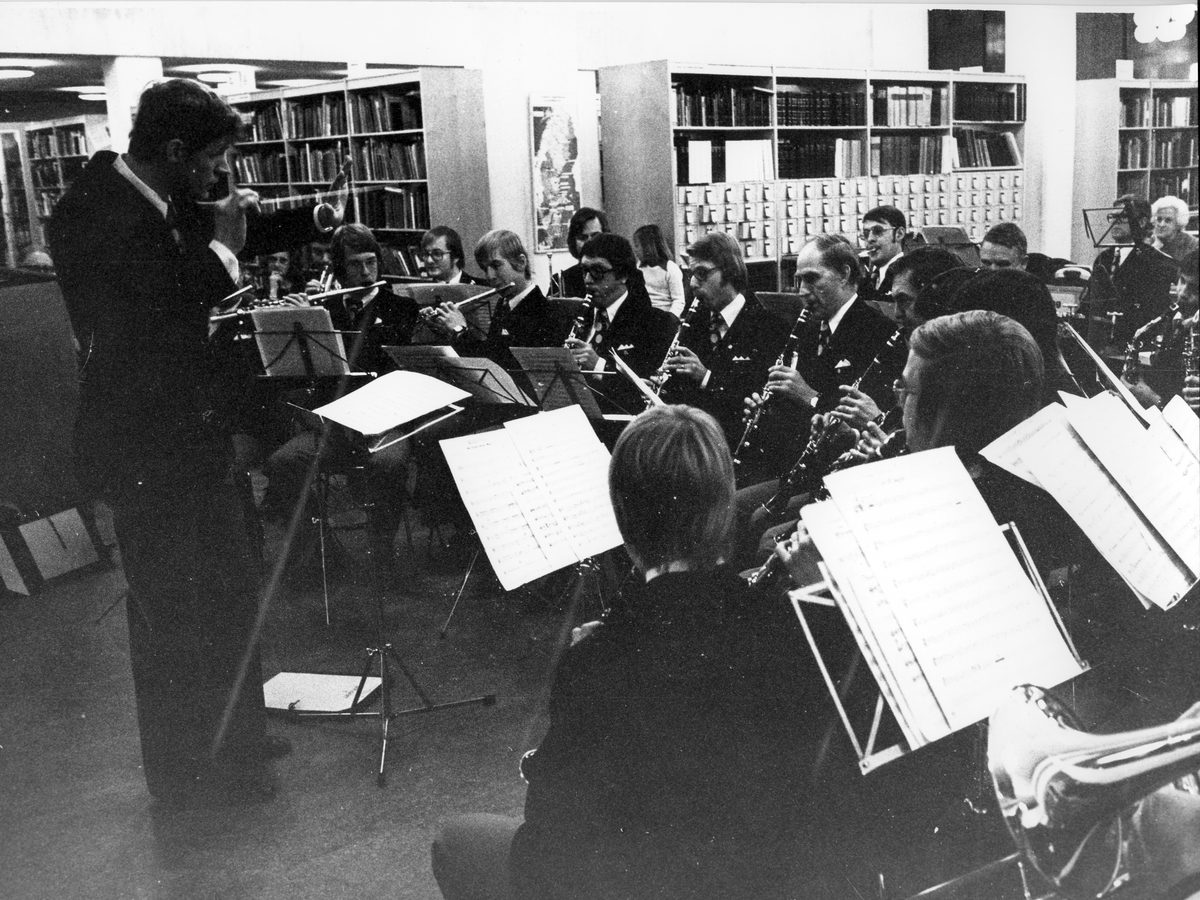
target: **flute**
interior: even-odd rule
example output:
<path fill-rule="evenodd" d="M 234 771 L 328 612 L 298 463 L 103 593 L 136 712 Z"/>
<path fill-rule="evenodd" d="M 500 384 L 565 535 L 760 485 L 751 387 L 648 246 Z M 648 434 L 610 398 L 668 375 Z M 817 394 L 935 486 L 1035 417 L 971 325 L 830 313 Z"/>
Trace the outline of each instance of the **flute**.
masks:
<path fill-rule="evenodd" d="M 461 311 L 465 307 L 487 300 L 496 295 L 515 286 L 513 281 L 501 287 L 492 289 L 450 305 L 457 311 Z M 431 305 L 421 308 L 420 313 L 424 320 L 428 321 L 438 312 L 438 305 Z"/>

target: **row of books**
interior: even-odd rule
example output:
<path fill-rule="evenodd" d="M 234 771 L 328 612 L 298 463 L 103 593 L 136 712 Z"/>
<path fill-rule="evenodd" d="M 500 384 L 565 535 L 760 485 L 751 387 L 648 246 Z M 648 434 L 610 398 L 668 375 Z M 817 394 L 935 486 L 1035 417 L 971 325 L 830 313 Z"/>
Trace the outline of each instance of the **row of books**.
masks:
<path fill-rule="evenodd" d="M 54 160 L 33 160 L 29 170 L 33 184 L 37 188 L 58 187 L 62 184 L 59 172 Z"/>
<path fill-rule="evenodd" d="M 345 152 L 341 145 L 323 146 L 305 146 L 289 148 L 288 155 L 294 180 L 301 182 L 331 182 L 340 171 L 345 157 Z"/>
<path fill-rule="evenodd" d="M 813 137 L 799 140 L 780 139 L 779 144 L 779 178 L 850 178 L 864 175 L 863 140 L 828 137 Z"/>
<path fill-rule="evenodd" d="M 37 131 L 28 131 L 27 140 L 29 156 L 34 159 L 42 159 L 65 156 L 86 156 L 88 152 L 86 135 L 82 124 L 71 128 Z"/>
<path fill-rule="evenodd" d="M 876 135 L 871 137 L 871 175 L 936 174 L 949 172 L 952 161 L 951 151 L 953 144 L 949 135 Z"/>
<path fill-rule="evenodd" d="M 1119 148 L 1119 156 L 1118 167 L 1122 169 L 1130 169 L 1145 168 L 1147 164 L 1147 145 L 1145 139 L 1139 135 L 1126 135 L 1121 138 Z"/>
<path fill-rule="evenodd" d="M 1197 166 L 1197 148 L 1195 131 L 1188 133 L 1178 133 L 1167 136 L 1160 135 L 1156 136 L 1154 152 L 1155 166 L 1165 168 L 1191 166 Z"/>
<path fill-rule="evenodd" d="M 356 177 L 361 181 L 385 181 L 425 179 L 427 175 L 425 162 L 423 140 L 399 141 L 368 138 L 355 144 L 354 157 Z"/>
<path fill-rule="evenodd" d="M 724 182 L 759 182 L 773 180 L 775 176 L 771 142 L 767 140 L 687 140 L 680 138 L 675 142 L 677 185 L 708 184 Z"/>
<path fill-rule="evenodd" d="M 1165 196 L 1175 196 L 1186 202 L 1190 206 L 1195 206 L 1197 197 L 1196 188 L 1197 171 L 1164 174 L 1154 174 L 1150 181 L 1150 196 L 1157 198 Z"/>
<path fill-rule="evenodd" d="M 282 123 L 278 105 L 271 104 L 254 111 L 250 116 L 247 128 L 250 141 L 270 141 L 283 139 Z"/>
<path fill-rule="evenodd" d="M 1184 95 L 1172 97 L 1159 97 L 1154 100 L 1155 112 L 1154 121 L 1155 127 L 1195 127 L 1197 123 L 1196 118 L 1196 110 L 1193 96 Z"/>
<path fill-rule="evenodd" d="M 776 97 L 778 126 L 866 126 L 865 95 L 862 90 L 839 90 L 802 86 L 795 90 L 781 90 Z"/>
<path fill-rule="evenodd" d="M 983 83 L 959 83 L 955 85 L 954 102 L 954 115 L 956 120 L 993 121 L 1025 121 L 1025 93 L 1023 85 L 1016 85 L 1010 90 L 1008 85 L 995 85 Z"/>
<path fill-rule="evenodd" d="M 352 122 L 356 133 L 417 129 L 423 128 L 420 90 L 415 89 L 401 93 L 388 91 L 351 95 Z"/>
<path fill-rule="evenodd" d="M 1149 96 L 1126 96 L 1121 99 L 1121 106 L 1120 127 L 1151 127 L 1151 105 Z"/>
<path fill-rule="evenodd" d="M 383 271 L 389 274 L 395 274 L 409 276 L 419 276 L 424 270 L 418 257 L 419 249 L 416 245 L 386 245 L 382 247 L 384 259 Z"/>
<path fill-rule="evenodd" d="M 393 229 L 422 230 L 429 228 L 430 219 L 428 193 L 424 186 L 390 186 L 381 190 L 361 195 L 359 207 L 363 223 L 374 229 Z"/>
<path fill-rule="evenodd" d="M 244 153 L 236 159 L 235 167 L 240 183 L 247 184 L 254 184 L 267 182 L 284 183 L 289 181 L 285 156 L 281 150 L 273 152 L 254 152 Z"/>
<path fill-rule="evenodd" d="M 323 95 L 289 104 L 288 109 L 289 134 L 294 138 L 341 136 L 347 133 L 347 123 L 345 97 L 341 95 Z"/>
<path fill-rule="evenodd" d="M 957 150 L 957 156 L 953 167 L 984 168 L 1018 166 L 1022 164 L 1020 150 L 1014 134 L 1010 132 L 987 132 L 964 128 L 956 130 L 954 138 Z"/>
<path fill-rule="evenodd" d="M 59 192 L 45 191 L 36 193 L 34 199 L 35 205 L 41 217 L 48 217 L 52 214 L 60 196 Z"/>
<path fill-rule="evenodd" d="M 876 87 L 873 91 L 873 120 L 876 126 L 904 127 L 940 126 L 948 124 L 949 110 L 949 87 L 894 85 Z"/>
<path fill-rule="evenodd" d="M 709 85 L 702 83 L 687 83 L 677 82 L 672 85 L 673 117 L 679 127 L 771 127 L 771 99 L 774 93 L 770 89 L 753 86 L 737 87 L 730 85 Z"/>

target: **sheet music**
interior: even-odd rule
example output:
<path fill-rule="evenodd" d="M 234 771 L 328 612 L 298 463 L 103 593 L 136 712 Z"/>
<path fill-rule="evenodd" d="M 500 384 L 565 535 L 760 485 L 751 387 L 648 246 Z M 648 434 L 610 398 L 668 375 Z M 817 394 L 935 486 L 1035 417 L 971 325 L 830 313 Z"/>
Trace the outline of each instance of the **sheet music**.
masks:
<path fill-rule="evenodd" d="M 488 558 L 506 591 L 578 561 L 567 536 L 541 487 L 521 459 L 510 434 L 504 429 L 440 441 L 441 446 Z"/>
<path fill-rule="evenodd" d="M 985 459 L 1036 486 L 1042 487 L 1035 475 L 1022 458 L 1022 450 L 1029 441 L 1034 439 L 1045 428 L 1059 428 L 1058 423 L 1064 414 L 1064 407 L 1057 404 L 1050 404 L 1040 410 L 1032 416 L 1020 423 L 982 449 L 980 453 Z"/>
<path fill-rule="evenodd" d="M 1147 434 L 1152 438 L 1183 477 L 1188 480 L 1200 478 L 1200 461 L 1194 456 L 1184 440 L 1175 429 L 1170 426 L 1165 418 L 1159 418 L 1154 421 L 1147 430 Z"/>
<path fill-rule="evenodd" d="M 906 635 L 952 731 L 988 717 L 1005 691 L 1020 683 L 1057 685 L 1082 671 L 1066 645 L 1045 602 L 1030 583 L 952 447 L 941 448 L 834 473 L 825 479 L 833 500 L 847 520 L 879 582 L 881 590 Z"/>
<path fill-rule="evenodd" d="M 821 556 L 835 579 L 835 596 L 840 599 L 849 624 L 872 671 L 910 746 L 918 747 L 948 733 L 949 725 L 899 623 L 889 607 L 878 582 L 847 522 L 833 501 L 808 504 L 801 511 L 801 518 Z"/>
<path fill-rule="evenodd" d="M 1200 480 L 1188 479 L 1177 470 L 1152 438 L 1115 397 L 1102 392 L 1086 402 L 1069 404 L 1067 414 L 1071 425 L 1121 487 L 1137 505 L 1140 511 L 1191 571 L 1194 580 L 1200 570 Z"/>
<path fill-rule="evenodd" d="M 467 397 L 467 392 L 431 377 L 410 371 L 393 371 L 313 411 L 317 415 L 336 422 L 365 435 L 377 435 Z"/>
<path fill-rule="evenodd" d="M 1141 598 L 1165 609 L 1176 603 L 1189 584 L 1187 573 L 1158 535 L 1068 422 L 1066 408 L 1055 406 L 1061 413 L 1022 445 L 1022 458 L 1043 486 L 1072 518 L 1098 550 Z"/>
<path fill-rule="evenodd" d="M 609 497 L 607 479 L 609 456 L 607 449 L 599 441 L 581 408 L 576 405 L 509 422 L 505 425 L 524 461 L 543 485 L 580 560 L 598 554 L 623 543 Z"/>
<path fill-rule="evenodd" d="M 1173 430 L 1179 435 L 1194 457 L 1200 459 L 1200 419 L 1197 415 L 1179 395 L 1175 395 L 1166 405 L 1163 410 L 1163 417 Z"/>

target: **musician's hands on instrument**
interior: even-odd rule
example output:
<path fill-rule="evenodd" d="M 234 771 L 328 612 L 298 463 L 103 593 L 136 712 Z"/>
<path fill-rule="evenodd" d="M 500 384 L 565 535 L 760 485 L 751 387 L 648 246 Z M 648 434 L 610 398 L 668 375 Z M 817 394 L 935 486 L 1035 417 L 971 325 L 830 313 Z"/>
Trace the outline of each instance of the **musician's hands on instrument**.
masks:
<path fill-rule="evenodd" d="M 600 358 L 591 344 L 578 338 L 568 338 L 564 346 L 569 350 L 577 365 L 583 370 L 587 371 L 594 370 Z"/>
<path fill-rule="evenodd" d="M 702 382 L 709 371 L 690 348 L 680 345 L 673 356 L 665 361 L 664 366 L 665 370 L 673 376 L 681 376 L 698 383 Z"/>
<path fill-rule="evenodd" d="M 237 187 L 231 148 L 225 155 L 225 174 L 228 190 L 228 195 L 217 201 L 206 204 L 212 210 L 214 223 L 214 238 L 235 254 L 239 253 L 246 244 L 246 210 L 252 208 L 259 211 L 259 195 L 254 190 Z"/>
<path fill-rule="evenodd" d="M 811 387 L 795 368 L 785 365 L 774 365 L 769 370 L 767 383 L 772 399 L 780 398 L 801 406 L 812 406 L 814 399 L 818 397 L 818 393 Z"/>
<path fill-rule="evenodd" d="M 786 567 L 793 584 L 797 587 L 808 586 L 824 579 L 817 565 L 821 558 L 803 523 L 798 523 L 796 531 L 776 544 L 774 553 Z"/>
<path fill-rule="evenodd" d="M 867 424 L 878 419 L 882 414 L 882 410 L 877 406 L 871 397 L 856 388 L 844 384 L 840 389 L 843 393 L 838 406 L 832 413 L 851 427 L 860 431 L 866 428 Z"/>
<path fill-rule="evenodd" d="M 310 301 L 306 293 L 289 293 L 280 298 L 281 304 L 283 305 L 297 307 L 309 307 Z"/>
<path fill-rule="evenodd" d="M 443 301 L 440 305 L 427 307 L 422 312 L 423 321 L 435 330 L 445 335 L 453 335 L 467 328 L 467 323 L 464 315 L 449 301 Z"/>
<path fill-rule="evenodd" d="M 847 452 L 851 458 L 866 462 L 882 459 L 882 451 L 889 438 L 888 434 L 882 430 L 878 424 L 872 421 L 867 424 L 864 429 L 859 429 L 859 440 L 854 449 Z"/>
<path fill-rule="evenodd" d="M 1192 410 L 1200 413 L 1200 376 L 1194 375 L 1188 375 L 1185 379 L 1182 394 L 1183 398 Z"/>

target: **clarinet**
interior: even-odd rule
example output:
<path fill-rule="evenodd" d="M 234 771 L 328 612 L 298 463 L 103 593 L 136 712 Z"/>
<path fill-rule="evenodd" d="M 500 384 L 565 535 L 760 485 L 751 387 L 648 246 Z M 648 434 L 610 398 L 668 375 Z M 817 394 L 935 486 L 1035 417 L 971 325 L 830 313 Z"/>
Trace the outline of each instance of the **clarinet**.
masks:
<path fill-rule="evenodd" d="M 685 312 L 675 335 L 654 377 L 654 392 L 656 396 L 661 396 L 662 390 L 672 374 L 665 369 L 666 364 L 677 352 L 685 332 L 691 327 L 692 320 L 703 304 L 696 298 L 690 308 Z"/>
<path fill-rule="evenodd" d="M 829 469 L 826 475 L 852 468 L 865 463 L 880 461 L 897 457 L 908 453 L 904 429 L 900 429 L 888 436 L 881 448 L 878 458 L 863 459 L 857 458 L 847 453 L 838 458 Z M 818 501 L 828 499 L 830 495 L 828 488 L 823 481 L 814 495 L 814 500 Z"/>
<path fill-rule="evenodd" d="M 792 368 L 796 367 L 798 360 L 798 347 L 802 331 L 809 321 L 811 311 L 806 307 L 799 314 L 774 366 L 780 366 L 786 363 Z M 740 464 L 740 452 L 748 446 L 749 438 L 757 431 L 762 416 L 771 396 L 769 380 L 760 393 L 761 400 L 748 418 L 743 434 L 733 453 L 734 465 Z"/>
<path fill-rule="evenodd" d="M 584 314 L 592 312 L 593 308 L 590 303 L 582 307 L 579 314 L 574 320 L 567 335 L 564 339 L 563 346 L 568 349 L 571 340 L 583 340 L 588 328 L 590 317 Z"/>
<path fill-rule="evenodd" d="M 1135 332 L 1126 349 L 1121 375 L 1121 379 L 1131 384 L 1135 383 L 1141 376 L 1142 367 L 1140 354 L 1144 347 L 1147 335 L 1154 329 L 1162 325 L 1180 309 L 1178 303 L 1172 303 L 1168 312 L 1149 321 Z"/>
<path fill-rule="evenodd" d="M 873 359 L 852 384 L 851 388 L 857 390 L 863 382 L 880 364 L 885 355 L 896 348 L 904 334 L 904 328 L 900 327 L 894 331 Z"/>

